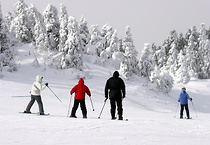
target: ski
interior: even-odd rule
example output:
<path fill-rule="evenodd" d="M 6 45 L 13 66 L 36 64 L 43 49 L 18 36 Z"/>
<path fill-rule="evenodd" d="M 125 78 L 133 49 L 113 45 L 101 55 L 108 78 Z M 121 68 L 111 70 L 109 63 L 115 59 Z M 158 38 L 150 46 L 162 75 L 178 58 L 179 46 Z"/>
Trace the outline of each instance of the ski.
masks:
<path fill-rule="evenodd" d="M 192 117 L 189 118 L 185 117 L 183 118 L 178 118 L 181 120 L 187 119 L 186 120 L 192 119 Z"/>
<path fill-rule="evenodd" d="M 34 114 L 40 116 L 47 116 L 51 114 L 49 113 L 47 113 L 43 115 L 41 115 L 38 113 L 32 113 L 34 112 L 30 113 L 19 112 L 19 113 L 24 114 Z"/>
<path fill-rule="evenodd" d="M 32 97 L 30 96 L 10 96 L 13 97 Z"/>

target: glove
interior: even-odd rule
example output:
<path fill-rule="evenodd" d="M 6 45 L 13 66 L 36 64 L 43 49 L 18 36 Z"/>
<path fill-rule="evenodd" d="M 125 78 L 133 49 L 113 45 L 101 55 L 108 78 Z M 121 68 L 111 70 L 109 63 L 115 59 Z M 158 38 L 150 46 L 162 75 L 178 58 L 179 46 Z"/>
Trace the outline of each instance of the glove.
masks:
<path fill-rule="evenodd" d="M 191 101 L 194 99 L 190 98 L 190 102 Z"/>
<path fill-rule="evenodd" d="M 180 102 L 180 100 L 177 101 Z"/>
<path fill-rule="evenodd" d="M 48 86 L 48 83 L 45 83 L 46 86 Z"/>

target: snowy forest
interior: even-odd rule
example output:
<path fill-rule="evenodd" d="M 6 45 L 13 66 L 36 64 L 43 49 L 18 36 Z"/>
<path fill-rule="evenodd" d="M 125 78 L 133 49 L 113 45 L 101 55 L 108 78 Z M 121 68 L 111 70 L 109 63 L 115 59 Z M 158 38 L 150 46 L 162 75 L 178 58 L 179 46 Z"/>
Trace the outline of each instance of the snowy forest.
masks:
<path fill-rule="evenodd" d="M 116 29 L 106 24 L 101 28 L 97 25 L 92 25 L 88 28 L 88 23 L 83 15 L 78 22 L 74 17 L 69 15 L 65 6 L 61 4 L 59 10 L 53 5 L 48 4 L 43 12 L 39 12 L 33 3 L 29 7 L 23 0 L 19 0 L 15 5 L 15 12 L 10 12 L 4 17 L 0 8 L 0 76 L 3 71 L 13 72 L 19 69 L 15 59 L 16 54 L 15 49 L 16 45 L 30 44 L 29 52 L 36 50 L 38 53 L 48 54 L 47 57 L 43 58 L 45 61 L 45 65 L 54 69 L 66 69 L 73 68 L 82 72 L 84 68 L 82 56 L 85 55 L 90 55 L 95 58 L 95 64 L 107 66 L 111 65 L 116 68 L 125 79 L 131 79 L 133 76 L 144 77 L 150 82 L 155 84 L 158 90 L 165 92 L 169 92 L 173 86 L 174 83 L 180 83 L 187 84 L 192 78 L 201 79 L 210 79 L 210 29 L 205 29 L 205 24 L 201 24 L 200 28 L 198 29 L 194 26 L 188 30 L 186 34 L 178 34 L 175 30 L 171 31 L 169 37 L 165 40 L 161 46 L 146 43 L 144 44 L 140 58 L 138 58 L 138 53 L 135 47 L 131 29 L 128 25 L 125 29 L 124 37 L 118 38 Z M 39 63 L 35 56 L 33 65 L 38 67 Z M 138 39 L 134 41 L 138 43 Z"/>

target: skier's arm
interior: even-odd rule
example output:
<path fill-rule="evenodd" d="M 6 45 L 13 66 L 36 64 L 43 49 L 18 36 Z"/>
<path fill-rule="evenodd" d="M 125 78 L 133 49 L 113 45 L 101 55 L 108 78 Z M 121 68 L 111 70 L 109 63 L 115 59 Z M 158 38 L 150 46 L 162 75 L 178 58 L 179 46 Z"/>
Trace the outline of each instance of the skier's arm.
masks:
<path fill-rule="evenodd" d="M 180 101 L 180 96 L 179 94 L 178 101 L 179 103 Z"/>
<path fill-rule="evenodd" d="M 187 99 L 191 101 L 192 101 L 192 98 L 189 97 L 188 93 L 186 93 Z"/>
<path fill-rule="evenodd" d="M 125 89 L 125 85 L 122 79 L 122 84 L 121 84 L 123 96 L 124 99 L 125 97 L 126 92 Z"/>
<path fill-rule="evenodd" d="M 91 93 L 88 87 L 86 85 L 86 90 L 85 90 L 89 97 L 90 95 L 91 97 Z"/>
<path fill-rule="evenodd" d="M 75 86 L 74 86 L 70 92 L 72 95 L 76 90 L 77 85 Z"/>
<path fill-rule="evenodd" d="M 36 83 L 38 84 L 34 84 L 34 87 L 38 90 L 40 91 L 46 88 L 46 85 L 42 86 L 42 84 Z"/>
<path fill-rule="evenodd" d="M 108 98 L 108 82 L 107 80 L 105 87 L 105 98 Z"/>

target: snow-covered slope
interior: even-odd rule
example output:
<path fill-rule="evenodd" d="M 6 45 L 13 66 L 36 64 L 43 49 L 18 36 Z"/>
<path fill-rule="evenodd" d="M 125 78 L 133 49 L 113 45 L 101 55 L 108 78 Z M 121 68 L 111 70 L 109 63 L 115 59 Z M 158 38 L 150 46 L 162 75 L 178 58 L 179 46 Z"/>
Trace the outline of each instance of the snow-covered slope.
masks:
<path fill-rule="evenodd" d="M 197 144 L 208 145 L 210 140 L 209 138 L 210 134 L 210 82 L 209 80 L 193 80 L 185 86 L 189 94 L 193 99 L 195 111 L 190 101 L 189 104 L 190 112 L 193 119 L 189 120 L 184 119 L 182 120 L 179 119 L 179 108 L 177 100 L 182 84 L 176 84 L 169 94 L 163 94 L 156 91 L 152 85 L 142 78 L 136 78 L 129 81 L 125 81 L 127 93 L 126 97 L 123 101 L 124 113 L 124 119 L 128 119 L 128 121 L 110 120 L 110 106 L 108 100 L 106 104 L 100 120 L 98 117 L 104 102 L 104 88 L 106 80 L 111 77 L 114 70 L 112 67 L 105 67 L 91 63 L 91 56 L 85 56 L 85 72 L 86 76 L 85 83 L 91 90 L 93 103 L 95 111 L 93 111 L 89 97 L 86 97 L 86 104 L 88 111 L 88 119 L 82 119 L 82 114 L 80 109 L 77 110 L 78 119 L 67 118 L 68 109 L 71 96 L 69 94 L 70 89 L 78 83 L 77 74 L 72 70 L 53 70 L 47 67 L 45 71 L 44 62 L 40 54 L 35 53 L 41 66 L 37 68 L 31 66 L 34 59 L 34 55 L 29 53 L 27 46 L 18 48 L 19 56 L 19 68 L 17 72 L 11 73 L 3 73 L 4 77 L 0 81 L 0 144 L 5 145 L 65 145 L 69 144 L 76 145 L 107 145 L 111 144 L 130 145 L 180 145 L 184 144 L 197 145 Z M 31 114 L 20 114 L 19 112 L 24 110 L 30 99 L 29 97 L 11 97 L 14 96 L 30 96 L 29 92 L 37 74 L 44 76 L 43 81 L 49 83 L 49 87 L 53 90 L 62 101 L 62 104 L 47 87 L 42 93 L 42 98 L 44 105 L 45 113 L 50 113 L 50 116 L 39 116 Z M 31 112 L 38 112 L 38 106 L 36 101 L 32 108 Z"/>

